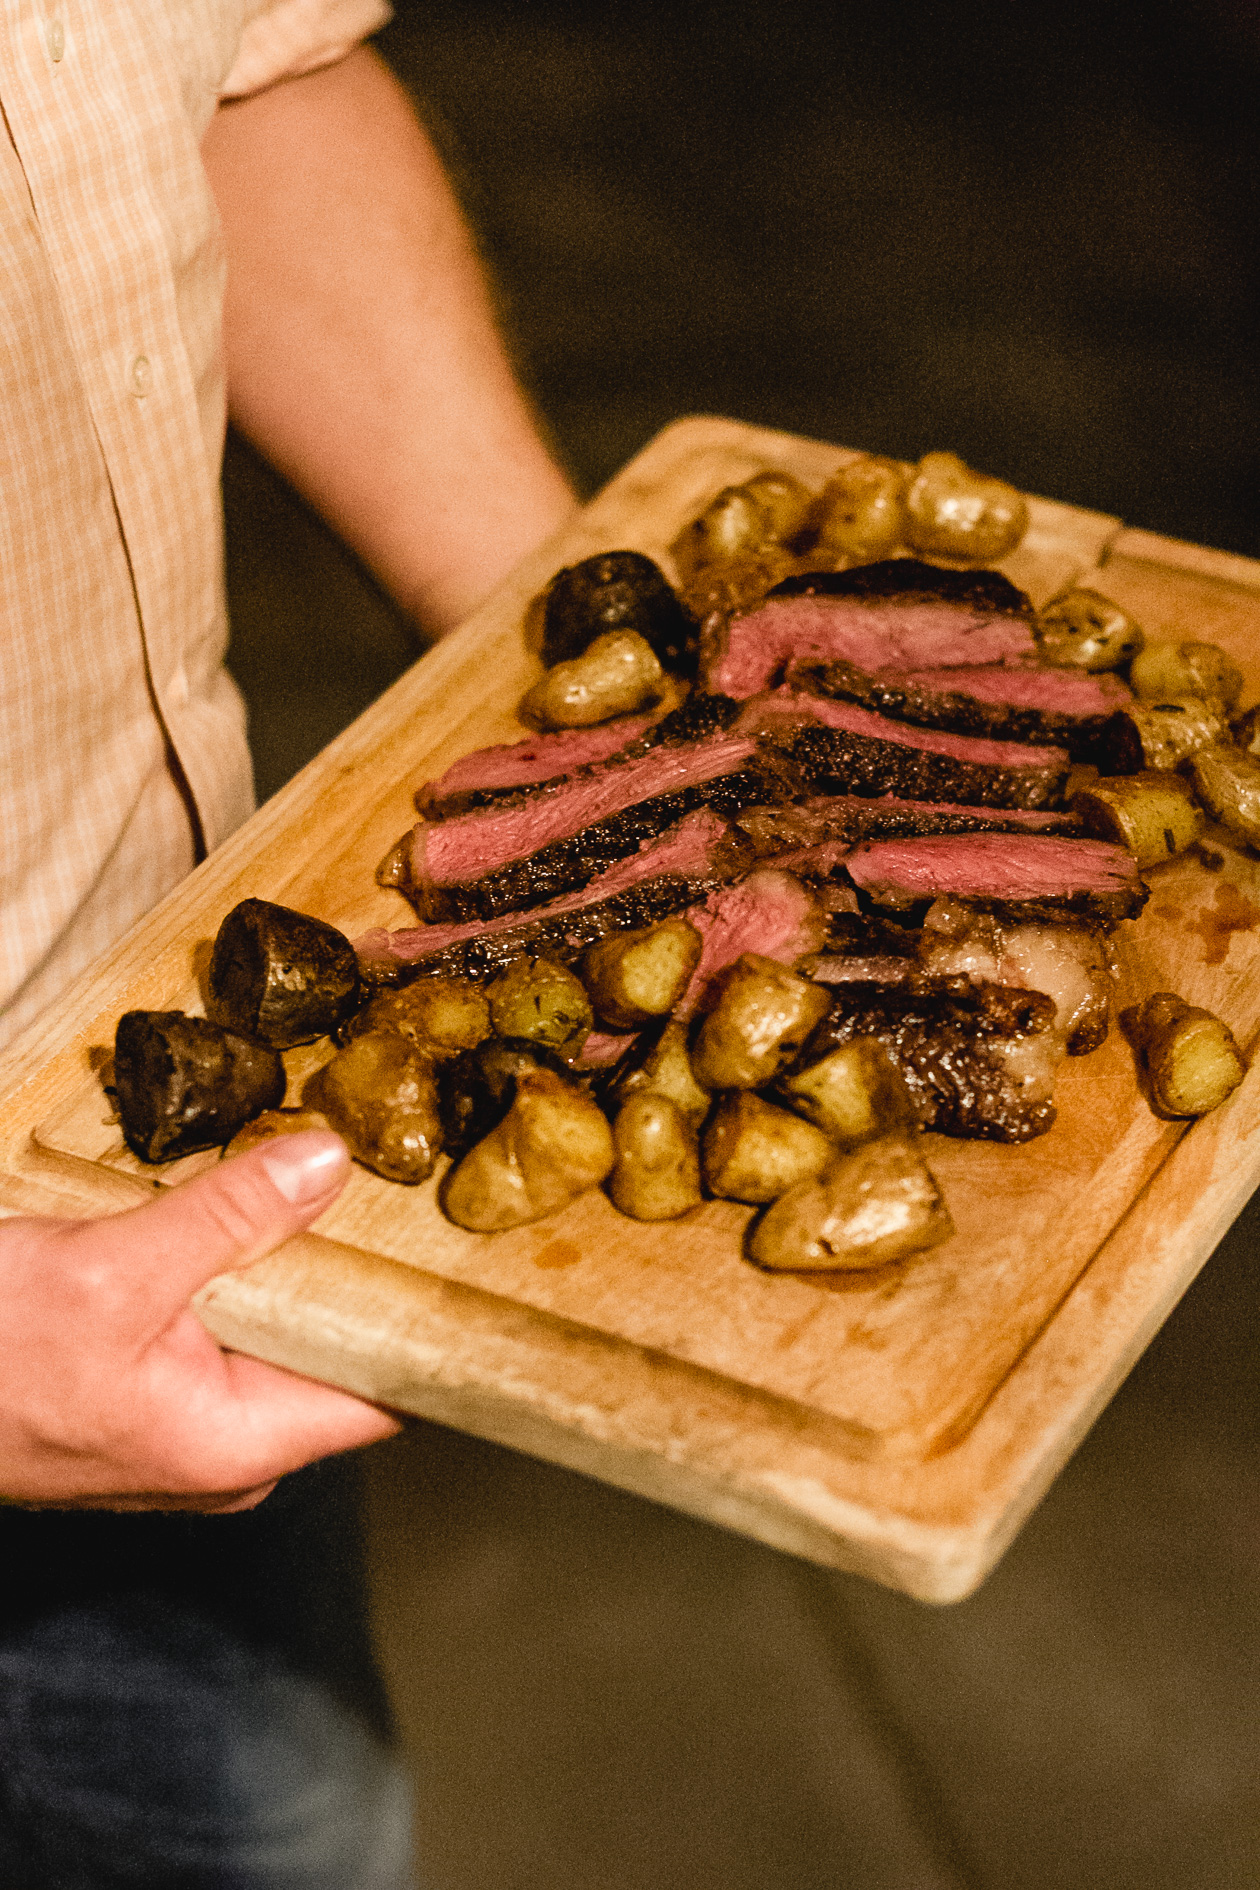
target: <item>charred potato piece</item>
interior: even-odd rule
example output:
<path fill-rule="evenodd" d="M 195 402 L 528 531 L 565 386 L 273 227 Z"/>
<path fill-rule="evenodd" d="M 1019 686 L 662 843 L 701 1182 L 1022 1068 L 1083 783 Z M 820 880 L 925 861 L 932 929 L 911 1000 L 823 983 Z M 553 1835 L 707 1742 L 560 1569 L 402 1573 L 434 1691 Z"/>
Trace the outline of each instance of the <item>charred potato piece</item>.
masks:
<path fill-rule="evenodd" d="M 614 1164 L 613 1132 L 599 1107 L 579 1088 L 544 1069 L 521 1075 L 512 1106 L 497 1127 L 471 1150 L 448 1175 L 443 1192 L 443 1209 L 457 1225 L 477 1232 L 494 1232 L 523 1225 L 560 1209 L 583 1192 L 603 1182 Z"/>
<path fill-rule="evenodd" d="M 768 469 L 744 482 L 742 490 L 749 494 L 763 506 L 769 521 L 771 538 L 783 544 L 789 543 L 799 535 L 809 519 L 814 503 L 813 496 L 803 483 L 790 474 Z"/>
<path fill-rule="evenodd" d="M 514 1102 L 518 1084 L 522 1076 L 544 1070 L 576 1086 L 577 1081 L 564 1063 L 541 1044 L 491 1037 L 474 1049 L 443 1063 L 438 1070 L 439 1110 L 443 1133 L 443 1147 L 454 1157 L 461 1156 L 499 1124 Z"/>
<path fill-rule="evenodd" d="M 648 928 L 615 934 L 589 948 L 579 963 L 580 977 L 600 1019 L 615 1030 L 636 1031 L 655 1018 L 669 1014 L 686 989 L 703 950 L 700 932 L 688 921 L 679 917 Z"/>
<path fill-rule="evenodd" d="M 1211 817 L 1238 839 L 1253 847 L 1260 847 L 1260 759 L 1224 743 L 1202 749 L 1194 755 L 1190 765 L 1191 780 L 1200 801 Z"/>
<path fill-rule="evenodd" d="M 766 1101 L 752 1091 L 735 1090 L 722 1097 L 704 1134 L 702 1153 L 704 1180 L 713 1195 L 760 1205 L 773 1201 L 792 1187 L 819 1176 L 837 1152 L 832 1140 L 813 1124 Z"/>
<path fill-rule="evenodd" d="M 595 639 L 611 632 L 635 632 L 648 644 L 665 670 L 688 679 L 696 674 L 697 631 L 659 567 L 647 556 L 635 551 L 623 550 L 597 555 L 561 570 L 550 582 L 543 601 L 542 659 L 548 667 L 581 656 Z"/>
<path fill-rule="evenodd" d="M 521 957 L 490 984 L 487 992 L 493 1029 L 501 1038 L 522 1040 L 575 1055 L 594 1025 L 591 1003 L 577 975 L 554 959 Z"/>
<path fill-rule="evenodd" d="M 746 952 L 723 974 L 716 1004 L 704 1020 L 692 1053 L 692 1064 L 697 1080 L 708 1089 L 756 1088 L 770 1081 L 795 1054 L 832 1006 L 829 992 L 771 959 Z"/>
<path fill-rule="evenodd" d="M 355 1159 L 389 1180 L 409 1184 L 421 1183 L 431 1174 L 442 1145 L 436 1078 L 431 1060 L 404 1037 L 390 1030 L 358 1035 L 323 1067 L 307 1086 L 304 1099 L 323 1113 L 331 1127 L 341 1134 Z"/>
<path fill-rule="evenodd" d="M 664 682 L 661 664 L 645 639 L 633 631 L 616 631 L 596 638 L 581 656 L 555 665 L 525 694 L 519 705 L 520 718 L 530 726 L 543 730 L 590 727 L 649 706 L 657 700 Z"/>
<path fill-rule="evenodd" d="M 645 1091 L 630 1096 L 620 1109 L 613 1126 L 615 1161 L 608 1183 L 609 1197 L 621 1212 L 639 1221 L 654 1222 L 675 1219 L 701 1203 L 699 1163 L 695 1132 L 669 1097 Z"/>
<path fill-rule="evenodd" d="M 226 916 L 216 936 L 209 969 L 207 1009 L 211 1019 L 225 1028 L 257 1038 L 278 1050 L 331 1034 L 353 1011 L 360 996 L 357 958 L 348 940 L 333 926 L 293 910 L 259 899 L 246 899 Z"/>
<path fill-rule="evenodd" d="M 820 548 L 851 563 L 877 562 L 888 557 L 904 539 L 907 519 L 905 468 L 894 460 L 870 455 L 838 471 L 824 487 L 815 505 L 813 520 Z"/>
<path fill-rule="evenodd" d="M 1240 1084 L 1247 1069 L 1230 1029 L 1210 1011 L 1188 1005 L 1174 993 L 1162 992 L 1121 1013 L 1120 1022 L 1135 1051 L 1153 1112 L 1164 1119 L 1196 1118 L 1216 1108 Z"/>
<path fill-rule="evenodd" d="M 672 1100 L 692 1127 L 698 1127 L 708 1112 L 711 1095 L 696 1082 L 687 1046 L 686 1031 L 682 1025 L 671 1020 L 657 1033 L 647 1032 L 610 1073 L 603 1090 L 615 1107 L 633 1094 L 644 1092 L 663 1095 Z"/>
<path fill-rule="evenodd" d="M 331 1125 L 321 1111 L 304 1108 L 277 1108 L 265 1110 L 237 1132 L 225 1149 L 225 1157 L 234 1157 L 280 1136 L 311 1131 L 328 1131 Z"/>
<path fill-rule="evenodd" d="M 470 979 L 450 976 L 424 977 L 401 989 L 379 993 L 352 1019 L 347 1032 L 352 1037 L 368 1031 L 393 1030 L 437 1058 L 448 1057 L 476 1047 L 491 1034 L 490 1007 L 485 991 Z"/>
<path fill-rule="evenodd" d="M 912 479 L 906 499 L 905 543 L 926 557 L 963 565 L 990 565 L 1015 549 L 1028 527 L 1028 504 L 1015 488 L 998 479 L 975 472 L 952 452 L 934 452 L 923 455 Z"/>
<path fill-rule="evenodd" d="M 1156 702 L 1133 702 L 1115 713 L 1108 721 L 1120 733 L 1119 740 L 1110 742 L 1115 773 L 1175 770 L 1198 750 L 1227 739 L 1225 722 L 1215 706 L 1196 696 Z"/>
<path fill-rule="evenodd" d="M 836 1141 L 850 1146 L 913 1123 L 915 1111 L 903 1077 L 884 1047 L 875 1038 L 859 1038 L 836 1049 L 819 1060 L 791 1072 L 780 1080 L 777 1093 L 790 1105 Z"/>
<path fill-rule="evenodd" d="M 1144 645 L 1144 634 L 1139 624 L 1117 605 L 1093 588 L 1075 586 L 1050 602 L 1036 616 L 1034 628 L 1041 658 L 1054 666 L 1079 668 L 1092 673 L 1114 670 L 1140 653 Z"/>
<path fill-rule="evenodd" d="M 1180 775 L 1165 771 L 1144 770 L 1132 775 L 1100 778 L 1072 796 L 1068 805 L 1090 835 L 1128 848 L 1140 870 L 1151 869 L 1191 846 L 1198 838 L 1203 823 L 1190 786 Z"/>
<path fill-rule="evenodd" d="M 229 1142 L 249 1119 L 282 1103 L 287 1079 L 278 1052 L 209 1020 L 178 1012 L 130 1011 L 119 1020 L 115 1034 L 114 1087 L 117 1108 L 127 1145 L 143 1160 L 156 1163 Z"/>
<path fill-rule="evenodd" d="M 1192 641 L 1172 642 L 1152 642 L 1135 658 L 1130 671 L 1130 682 L 1138 697 L 1150 701 L 1165 701 L 1194 696 L 1202 698 L 1231 711 L 1241 695 L 1244 681 L 1241 669 L 1222 649 L 1211 643 Z"/>
<path fill-rule="evenodd" d="M 838 1155 L 817 1179 L 800 1182 L 769 1207 L 752 1232 L 749 1251 L 756 1263 L 768 1269 L 861 1270 L 877 1267 L 940 1243 L 954 1232 L 951 1218 L 914 1137 L 899 1131 L 867 1143 L 849 1153 Z"/>

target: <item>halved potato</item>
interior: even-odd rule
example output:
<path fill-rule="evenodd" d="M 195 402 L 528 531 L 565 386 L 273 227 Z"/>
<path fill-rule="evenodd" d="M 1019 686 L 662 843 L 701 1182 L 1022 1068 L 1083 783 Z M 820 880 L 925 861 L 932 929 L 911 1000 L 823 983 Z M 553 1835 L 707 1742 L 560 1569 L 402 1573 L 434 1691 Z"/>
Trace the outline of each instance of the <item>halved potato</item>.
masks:
<path fill-rule="evenodd" d="M 913 1135 L 899 1131 L 879 1138 L 838 1156 L 817 1179 L 800 1182 L 768 1208 L 749 1239 L 751 1257 L 760 1265 L 771 1270 L 867 1270 L 941 1243 L 954 1232 L 950 1215 Z"/>
<path fill-rule="evenodd" d="M 1231 1030 L 1207 1009 L 1191 1006 L 1173 992 L 1160 992 L 1121 1013 L 1120 1022 L 1137 1055 L 1153 1112 L 1166 1119 L 1197 1117 L 1216 1109 L 1241 1082 L 1247 1070 Z"/>

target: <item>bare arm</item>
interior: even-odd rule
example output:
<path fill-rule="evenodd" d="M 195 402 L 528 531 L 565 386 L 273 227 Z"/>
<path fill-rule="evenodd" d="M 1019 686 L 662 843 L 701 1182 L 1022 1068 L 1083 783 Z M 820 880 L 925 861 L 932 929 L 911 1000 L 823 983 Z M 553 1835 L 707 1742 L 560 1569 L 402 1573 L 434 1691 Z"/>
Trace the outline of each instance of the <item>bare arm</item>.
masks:
<path fill-rule="evenodd" d="M 225 337 L 230 407 L 235 424 L 354 548 L 398 601 L 426 628 L 441 632 L 465 617 L 524 554 L 561 525 L 575 504 L 571 489 L 543 443 L 499 338 L 475 251 L 435 153 L 403 90 L 376 54 L 364 47 L 338 64 L 219 109 L 202 149 L 225 229 L 229 275 Z"/>

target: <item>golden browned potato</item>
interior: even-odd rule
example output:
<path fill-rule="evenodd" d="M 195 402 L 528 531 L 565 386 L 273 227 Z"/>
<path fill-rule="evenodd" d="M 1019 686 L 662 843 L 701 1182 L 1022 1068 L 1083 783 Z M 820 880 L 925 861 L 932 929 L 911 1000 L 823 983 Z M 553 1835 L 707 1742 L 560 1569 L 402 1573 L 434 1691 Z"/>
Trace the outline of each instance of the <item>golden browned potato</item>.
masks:
<path fill-rule="evenodd" d="M 750 1237 L 751 1258 L 768 1269 L 859 1270 L 877 1267 L 940 1243 L 953 1233 L 953 1224 L 937 1186 L 922 1157 L 915 1136 L 897 1131 L 836 1157 L 819 1178 L 799 1183 L 768 1208 Z"/>
<path fill-rule="evenodd" d="M 1191 641 L 1149 643 L 1134 660 L 1130 672 L 1130 682 L 1139 698 L 1154 702 L 1200 697 L 1227 711 L 1233 710 L 1241 694 L 1244 680 L 1241 669 L 1222 649 L 1211 643 Z"/>
<path fill-rule="evenodd" d="M 685 919 L 675 918 L 647 928 L 613 935 L 588 948 L 579 965 L 580 976 L 599 1018 L 614 1030 L 636 1031 L 655 1018 L 669 1014 L 685 991 L 702 953 L 702 940 L 698 929 Z"/>
<path fill-rule="evenodd" d="M 1198 697 L 1188 696 L 1154 702 L 1138 701 L 1127 705 L 1111 720 L 1133 732 L 1144 770 L 1172 771 L 1200 749 L 1227 739 L 1226 724 L 1216 706 Z M 1119 761 L 1121 770 L 1128 764 L 1123 760 Z"/>
<path fill-rule="evenodd" d="M 1199 750 L 1191 761 L 1190 772 L 1195 792 L 1208 814 L 1237 838 L 1252 846 L 1260 846 L 1260 759 L 1228 744 L 1223 743 Z"/>
<path fill-rule="evenodd" d="M 450 1220 L 471 1231 L 496 1232 L 526 1224 L 554 1212 L 605 1180 L 615 1162 L 612 1132 L 601 1110 L 582 1090 L 545 1070 L 521 1075 L 512 1107 L 502 1121 L 448 1173 L 441 1202 Z"/>
<path fill-rule="evenodd" d="M 840 470 L 828 481 L 815 504 L 813 519 L 820 547 L 836 557 L 854 563 L 874 562 L 888 557 L 905 538 L 906 518 L 906 469 L 895 460 L 869 455 Z"/>
<path fill-rule="evenodd" d="M 1194 801 L 1192 787 L 1182 776 L 1166 771 L 1145 770 L 1129 776 L 1102 777 L 1072 796 L 1069 805 L 1090 835 L 1124 846 L 1131 852 L 1140 870 L 1156 867 L 1195 843 L 1201 830 L 1203 819 Z"/>
<path fill-rule="evenodd" d="M 726 562 L 756 552 L 776 541 L 773 513 L 765 500 L 746 486 L 729 486 L 719 493 L 698 517 L 685 528 L 671 548 L 681 577 L 686 581 L 705 567 Z"/>
<path fill-rule="evenodd" d="M 913 1119 L 913 1106 L 902 1075 L 882 1045 L 875 1038 L 859 1038 L 832 1051 L 818 1061 L 781 1079 L 778 1090 L 791 1105 L 839 1143 L 851 1145 L 909 1125 Z"/>
<path fill-rule="evenodd" d="M 313 1131 L 326 1131 L 332 1126 L 321 1111 L 304 1108 L 278 1108 L 265 1111 L 244 1126 L 233 1138 L 224 1151 L 225 1157 L 234 1157 L 278 1136 Z"/>
<path fill-rule="evenodd" d="M 435 1075 L 431 1061 L 414 1044 L 392 1030 L 355 1036 L 307 1085 L 305 1100 L 322 1112 L 330 1126 L 343 1136 L 354 1158 L 391 1181 L 413 1184 L 424 1181 L 431 1173 L 442 1143 Z"/>
<path fill-rule="evenodd" d="M 380 993 L 352 1020 L 348 1033 L 355 1036 L 369 1030 L 394 1030 L 438 1058 L 474 1048 L 491 1034 L 490 1006 L 484 990 L 470 979 L 448 976 L 423 977 L 402 989 Z"/>
<path fill-rule="evenodd" d="M 768 469 L 746 481 L 742 488 L 764 507 L 769 522 L 770 536 L 780 543 L 789 542 L 798 535 L 808 520 L 814 501 L 811 492 L 793 475 Z"/>
<path fill-rule="evenodd" d="M 1122 609 L 1095 589 L 1075 586 L 1047 604 L 1036 616 L 1034 628 L 1042 660 L 1056 666 L 1075 667 L 1094 673 L 1116 669 L 1142 651 L 1145 637 L 1140 626 Z"/>
<path fill-rule="evenodd" d="M 622 1106 L 613 1125 L 614 1165 L 607 1187 L 614 1205 L 625 1215 L 644 1222 L 674 1220 L 701 1202 L 699 1162 L 695 1131 L 669 1097 L 644 1091 L 630 1096 Z"/>
<path fill-rule="evenodd" d="M 771 1104 L 750 1090 L 733 1090 L 721 1099 L 705 1132 L 702 1151 L 704 1182 L 713 1195 L 761 1205 L 774 1200 L 791 1188 L 820 1174 L 836 1154 L 835 1144 L 821 1130 L 788 1111 Z"/>
<path fill-rule="evenodd" d="M 1188 1005 L 1174 993 L 1160 992 L 1121 1012 L 1120 1023 L 1135 1050 L 1153 1111 L 1165 1120 L 1199 1116 L 1217 1107 L 1240 1083 L 1247 1070 L 1230 1029 L 1210 1011 Z"/>
<path fill-rule="evenodd" d="M 633 631 L 619 631 L 597 637 L 582 656 L 554 665 L 525 695 L 518 706 L 521 719 L 531 726 L 543 730 L 590 727 L 654 704 L 663 686 L 663 671 L 658 658 L 645 639 Z"/>
<path fill-rule="evenodd" d="M 618 1101 L 640 1092 L 648 1092 L 669 1097 L 693 1127 L 699 1127 L 710 1107 L 710 1093 L 696 1082 L 688 1050 L 686 1032 L 681 1024 L 671 1020 L 653 1041 L 636 1050 L 627 1068 L 618 1070 L 613 1093 Z"/>
<path fill-rule="evenodd" d="M 717 1002 L 704 1021 L 692 1052 L 692 1064 L 697 1080 L 707 1088 L 756 1088 L 771 1080 L 796 1053 L 832 1005 L 830 992 L 771 959 L 746 952 L 722 975 Z"/>
<path fill-rule="evenodd" d="M 550 959 L 521 957 L 489 985 L 487 992 L 493 1029 L 499 1037 L 536 1043 L 567 1054 L 576 1054 L 593 1026 L 593 1010 L 581 981 L 567 966 Z"/>
<path fill-rule="evenodd" d="M 953 453 L 932 451 L 921 458 L 908 490 L 905 542 L 926 557 L 963 565 L 989 565 L 1012 551 L 1021 541 L 1028 524 L 1028 506 L 1017 489 L 998 479 L 975 472 Z"/>

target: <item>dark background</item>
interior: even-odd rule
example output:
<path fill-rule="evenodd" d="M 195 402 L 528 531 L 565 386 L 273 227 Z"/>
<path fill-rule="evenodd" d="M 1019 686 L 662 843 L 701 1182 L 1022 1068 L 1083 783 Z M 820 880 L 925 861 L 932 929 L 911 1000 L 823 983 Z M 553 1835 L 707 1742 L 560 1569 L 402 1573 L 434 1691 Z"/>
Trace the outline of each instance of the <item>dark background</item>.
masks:
<path fill-rule="evenodd" d="M 1033 491 L 1116 513 L 1132 524 L 1259 556 L 1258 181 L 1260 22 L 1247 6 L 1080 7 L 702 4 L 407 4 L 379 43 L 422 102 L 480 235 L 523 372 L 583 492 L 593 491 L 661 426 L 684 412 L 714 411 L 904 457 L 945 446 Z M 1230 1890 L 1260 1881 L 1260 1741 L 1257 1737 L 1260 1445 L 1255 1416 L 1257 1214 L 1248 1211 L 981 1595 L 945 1613 L 819 1571 L 526 1459 L 426 1426 L 369 1460 L 380 1633 L 416 1762 L 431 1882 L 448 1890 L 1034 1890 Z M 419 640 L 342 550 L 243 446 L 232 444 L 226 478 L 235 670 L 250 700 L 260 793 L 269 794 L 414 658 Z"/>

